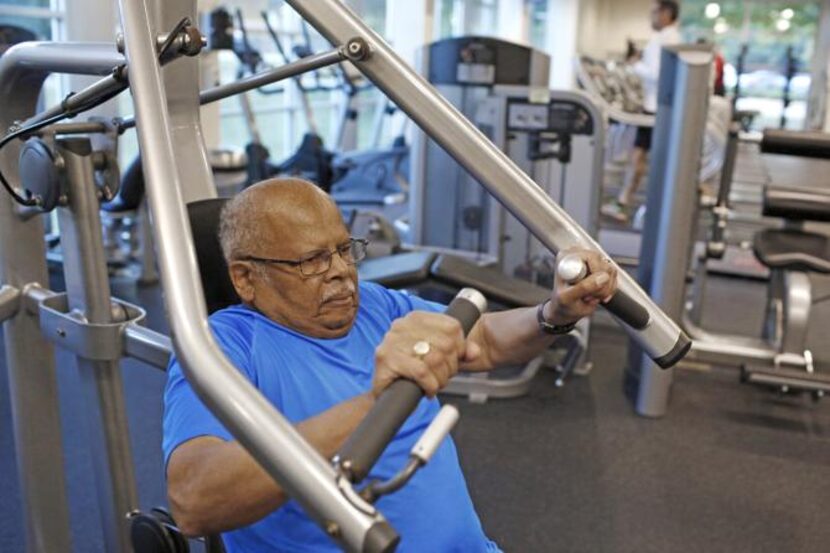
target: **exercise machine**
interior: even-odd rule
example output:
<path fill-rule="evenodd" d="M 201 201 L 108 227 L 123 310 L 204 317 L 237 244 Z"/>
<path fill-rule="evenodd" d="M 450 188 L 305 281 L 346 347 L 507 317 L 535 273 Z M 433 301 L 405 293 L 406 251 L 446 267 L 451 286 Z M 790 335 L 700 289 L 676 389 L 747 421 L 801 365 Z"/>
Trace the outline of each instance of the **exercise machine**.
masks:
<path fill-rule="evenodd" d="M 463 116 L 444 101 L 375 34 L 337 0 L 288 1 L 335 46 L 335 50 L 199 93 L 197 59 L 203 39 L 191 22 L 195 18 L 196 2 L 185 0 L 120 1 L 122 28 L 121 52 L 107 44 L 41 43 L 17 45 L 0 58 L 0 127 L 17 129 L 4 137 L 0 163 L 6 189 L 0 200 L 0 307 L 15 429 L 15 443 L 30 550 L 70 551 L 60 427 L 55 389 L 53 343 L 70 349 L 89 378 L 87 383 L 101 525 L 106 551 L 129 551 L 131 546 L 124 517 L 138 506 L 116 360 L 124 353 L 159 366 L 165 342 L 136 323 L 141 315 L 122 303 L 114 310 L 109 294 L 102 252 L 92 149 L 84 139 L 70 138 L 55 144 L 68 178 L 68 204 L 61 212 L 75 232 L 78 246 L 66 249 L 78 262 L 76 271 L 67 273 L 67 296 L 56 295 L 38 284 L 48 282 L 40 216 L 46 209 L 39 178 L 24 187 L 18 167 L 20 139 L 130 88 L 134 101 L 147 200 L 152 219 L 162 285 L 176 353 L 194 390 L 237 440 L 337 543 L 349 551 L 393 551 L 399 538 L 371 500 L 391 488 L 373 489 L 362 497 L 355 488 L 365 467 L 380 453 L 419 395 L 406 381 L 378 400 L 380 412 L 366 419 L 387 429 L 363 431 L 360 439 L 345 446 L 334 463 L 322 457 L 235 368 L 215 342 L 206 323 L 207 313 L 185 202 L 214 197 L 211 173 L 198 124 L 198 104 L 241 92 L 348 58 L 436 141 L 445 147 L 552 251 L 575 246 L 598 248 L 591 238 Z M 667 368 L 683 357 L 691 345 L 684 332 L 621 270 L 618 290 L 606 306 L 654 361 Z M 54 107 L 35 113 L 35 100 L 47 74 L 70 72 L 105 76 Z M 449 415 L 437 421 L 427 443 L 436 446 L 454 422 Z M 163 29 L 162 40 L 151 29 Z M 480 306 L 473 296 L 464 301 Z"/>
<path fill-rule="evenodd" d="M 776 387 L 781 390 L 807 389 L 819 396 L 827 389 L 828 378 L 815 371 L 812 356 L 804 344 L 806 327 L 812 302 L 809 272 L 828 272 L 828 236 L 802 230 L 797 220 L 827 220 L 827 199 L 816 189 L 765 187 L 764 214 L 789 219 L 789 228 L 761 230 L 754 238 L 754 251 L 760 262 L 770 269 L 766 323 L 762 338 L 711 333 L 699 327 L 686 312 L 688 295 L 686 281 L 698 224 L 697 197 L 696 178 L 700 145 L 703 139 L 703 114 L 707 110 L 705 92 L 708 86 L 710 55 L 678 47 L 664 49 L 660 83 L 661 89 L 655 137 L 655 158 L 658 162 L 650 174 L 649 201 L 639 273 L 640 282 L 659 296 L 662 305 L 684 321 L 684 327 L 695 340 L 688 359 L 702 363 L 741 367 L 744 381 Z M 673 373 L 655 370 L 634 344 L 629 351 L 629 369 L 626 376 L 627 390 L 633 398 L 637 413 L 657 418 L 667 412 Z M 717 257 L 722 250 L 726 212 L 719 209 L 707 257 Z M 795 142 L 783 148 L 780 134 L 770 133 L 766 143 L 770 151 L 798 151 Z M 731 171 L 736 150 L 737 129 L 732 129 L 727 167 Z M 814 137 L 802 137 L 811 150 L 822 151 L 822 143 Z M 723 209 L 729 190 L 722 190 L 717 204 Z M 721 182 L 728 185 L 728 174 Z"/>
<path fill-rule="evenodd" d="M 584 56 L 575 62 L 577 81 L 603 113 L 608 128 L 603 182 L 601 195 L 605 200 L 616 197 L 627 173 L 630 155 L 637 127 L 654 128 L 656 123 L 655 115 L 642 112 L 642 91 L 638 84 L 638 77 L 632 74 L 625 64 L 604 61 Z M 698 182 L 700 186 L 708 187 L 718 180 L 723 165 L 729 126 L 732 116 L 731 104 L 721 96 L 711 96 L 705 116 L 704 140 L 701 149 Z M 621 224 L 603 217 L 600 221 L 598 235 L 600 244 L 613 256 L 632 265 L 637 264 L 641 248 L 643 223 L 647 207 L 647 191 L 640 190 L 633 203 L 640 204 L 630 224 Z M 705 207 L 711 207 L 712 197 L 703 194 L 700 200 Z M 705 51 L 710 48 L 705 45 L 688 46 Z M 650 160 L 655 155 L 651 151 Z"/>
<path fill-rule="evenodd" d="M 597 194 L 601 186 L 604 131 L 601 114 L 583 93 L 548 90 L 549 57 L 536 49 L 493 38 L 472 36 L 447 39 L 426 46 L 421 53 L 422 74 L 536 184 L 540 191 L 560 204 L 591 236 L 596 234 L 599 205 Z M 401 276 L 373 269 L 381 281 L 414 288 L 422 294 L 447 293 L 447 288 L 474 286 L 505 307 L 537 305 L 547 295 L 553 284 L 554 260 L 550 254 L 480 183 L 435 143 L 420 132 L 413 143 L 413 184 L 411 200 L 409 242 L 423 253 L 395 258 Z M 524 367 L 481 375 L 457 377 L 447 391 L 482 401 L 490 397 L 513 397 L 525 394 L 543 362 L 537 358 Z M 555 344 L 559 359 L 549 364 L 557 366 L 559 386 L 571 372 L 586 374 L 591 368 L 584 358 L 589 339 L 589 323 L 585 320 L 569 339 Z"/>

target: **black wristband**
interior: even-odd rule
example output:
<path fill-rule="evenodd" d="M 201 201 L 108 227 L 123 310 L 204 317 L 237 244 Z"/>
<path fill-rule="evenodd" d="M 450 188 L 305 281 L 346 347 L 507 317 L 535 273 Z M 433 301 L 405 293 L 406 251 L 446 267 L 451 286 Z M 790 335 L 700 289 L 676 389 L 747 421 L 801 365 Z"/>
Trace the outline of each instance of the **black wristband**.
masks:
<path fill-rule="evenodd" d="M 551 299 L 547 299 L 539 305 L 536 312 L 538 325 L 541 332 L 553 335 L 562 335 L 571 332 L 576 326 L 576 321 L 565 325 L 554 325 L 545 320 L 544 313 L 544 307 Z"/>

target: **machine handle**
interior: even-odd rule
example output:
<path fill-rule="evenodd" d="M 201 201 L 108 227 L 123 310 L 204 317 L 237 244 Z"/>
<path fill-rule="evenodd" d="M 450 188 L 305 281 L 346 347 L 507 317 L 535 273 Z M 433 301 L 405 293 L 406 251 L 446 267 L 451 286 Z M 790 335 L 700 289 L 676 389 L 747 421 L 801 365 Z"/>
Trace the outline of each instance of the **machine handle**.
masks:
<path fill-rule="evenodd" d="M 423 395 L 423 390 L 411 380 L 399 379 L 390 384 L 381 394 L 372 408 L 335 457 L 335 462 L 343 473 L 355 484 L 365 477 L 407 418 L 416 408 Z M 479 291 L 469 288 L 464 288 L 456 296 L 444 313 L 460 321 L 465 337 L 486 308 L 486 299 Z"/>
<path fill-rule="evenodd" d="M 423 464 L 428 463 L 444 439 L 450 432 L 460 418 L 459 410 L 454 405 L 444 405 L 416 443 L 411 452 L 411 456 L 415 457 Z"/>
<path fill-rule="evenodd" d="M 630 296 L 619 289 L 604 306 L 608 310 L 618 318 L 633 328 L 641 330 L 648 326 L 650 319 L 647 309 Z M 564 256 L 557 264 L 557 273 L 567 284 L 574 284 L 587 277 L 590 273 L 588 266 L 578 254 L 572 253 Z"/>

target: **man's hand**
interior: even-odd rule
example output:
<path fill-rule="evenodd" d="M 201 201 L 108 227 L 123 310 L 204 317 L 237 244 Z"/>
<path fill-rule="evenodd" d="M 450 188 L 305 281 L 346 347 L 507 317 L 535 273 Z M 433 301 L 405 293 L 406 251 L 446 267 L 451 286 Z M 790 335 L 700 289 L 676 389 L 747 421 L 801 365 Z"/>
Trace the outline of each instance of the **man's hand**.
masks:
<path fill-rule="evenodd" d="M 375 372 L 372 393 L 376 397 L 393 381 L 399 378 L 411 379 L 420 386 L 428 397 L 434 397 L 458 371 L 459 361 L 469 361 L 475 359 L 480 353 L 480 349 L 476 344 L 466 342 L 460 323 L 451 317 L 442 314 L 419 311 L 415 311 L 395 321 L 375 352 Z M 428 353 L 420 355 L 413 349 L 417 342 L 425 342 L 430 345 Z"/>
<path fill-rule="evenodd" d="M 582 280 L 572 285 L 566 284 L 557 273 L 550 302 L 545 305 L 544 318 L 550 323 L 556 325 L 565 325 L 575 322 L 584 317 L 589 316 L 595 311 L 600 302 L 606 302 L 611 299 L 617 288 L 617 274 L 615 266 L 610 260 L 591 250 L 575 249 L 560 251 L 557 257 L 557 263 L 566 255 L 576 254 L 588 265 L 588 276 Z"/>

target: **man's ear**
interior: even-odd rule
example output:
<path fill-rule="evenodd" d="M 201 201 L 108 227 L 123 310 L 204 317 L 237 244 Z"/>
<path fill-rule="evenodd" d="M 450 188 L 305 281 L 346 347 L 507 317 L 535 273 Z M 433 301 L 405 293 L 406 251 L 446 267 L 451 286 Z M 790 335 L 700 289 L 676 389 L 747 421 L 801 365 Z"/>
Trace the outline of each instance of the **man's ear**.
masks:
<path fill-rule="evenodd" d="M 253 303 L 255 297 L 255 293 L 253 269 L 250 263 L 242 261 L 232 261 L 229 267 L 229 275 L 236 291 L 242 301 L 246 303 Z"/>

